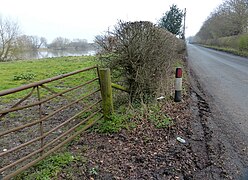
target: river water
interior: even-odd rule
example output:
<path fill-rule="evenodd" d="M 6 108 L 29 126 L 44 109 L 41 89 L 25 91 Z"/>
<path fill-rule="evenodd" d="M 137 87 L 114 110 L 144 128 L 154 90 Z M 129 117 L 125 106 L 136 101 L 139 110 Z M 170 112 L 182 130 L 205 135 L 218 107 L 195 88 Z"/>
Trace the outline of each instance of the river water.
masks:
<path fill-rule="evenodd" d="M 41 50 L 37 51 L 30 51 L 24 52 L 20 54 L 15 58 L 20 59 L 37 59 L 48 58 L 57 57 L 74 56 L 92 56 L 96 54 L 96 50 L 87 50 L 83 51 L 67 50 Z"/>

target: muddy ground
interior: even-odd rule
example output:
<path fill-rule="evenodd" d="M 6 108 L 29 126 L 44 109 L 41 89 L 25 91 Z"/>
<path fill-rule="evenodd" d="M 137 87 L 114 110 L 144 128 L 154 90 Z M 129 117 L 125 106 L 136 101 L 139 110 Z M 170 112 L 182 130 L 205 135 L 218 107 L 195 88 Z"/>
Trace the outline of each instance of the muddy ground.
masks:
<path fill-rule="evenodd" d="M 132 119 L 137 125 L 133 130 L 123 130 L 119 133 L 108 135 L 99 134 L 92 132 L 86 134 L 77 141 L 73 142 L 69 148 L 75 155 L 79 154 L 86 158 L 83 163 L 75 163 L 64 169 L 58 176 L 59 179 L 153 179 L 164 180 L 176 179 L 185 180 L 196 179 L 210 180 L 233 179 L 247 179 L 242 177 L 244 170 L 244 164 L 236 154 L 229 146 L 225 139 L 226 137 L 216 125 L 216 110 L 214 114 L 208 102 L 208 96 L 204 93 L 196 79 L 193 72 L 189 71 L 189 93 L 183 97 L 183 102 L 179 103 L 168 102 L 164 102 L 160 110 L 169 115 L 173 119 L 174 125 L 167 128 L 160 129 L 156 128 L 152 122 L 145 118 L 141 119 L 135 117 Z M 183 138 L 187 143 L 177 141 L 177 137 Z"/>

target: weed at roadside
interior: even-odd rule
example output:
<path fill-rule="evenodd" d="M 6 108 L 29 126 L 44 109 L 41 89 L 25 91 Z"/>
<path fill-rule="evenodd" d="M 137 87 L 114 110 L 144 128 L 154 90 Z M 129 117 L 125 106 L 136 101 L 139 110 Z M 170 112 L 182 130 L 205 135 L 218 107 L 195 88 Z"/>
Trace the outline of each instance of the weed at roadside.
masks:
<path fill-rule="evenodd" d="M 173 123 L 172 118 L 167 115 L 163 112 L 162 112 L 159 104 L 152 104 L 148 106 L 147 113 L 147 119 L 153 123 L 156 128 L 166 128 L 172 125 L 173 125 Z"/>
<path fill-rule="evenodd" d="M 119 114 L 115 113 L 110 116 L 110 119 L 103 119 L 98 122 L 95 128 L 93 128 L 93 131 L 100 133 L 106 133 L 104 134 L 112 133 L 116 133 L 120 131 L 122 129 L 129 129 L 133 127 L 134 125 L 134 123 L 130 121 L 131 116 L 129 115 Z"/>

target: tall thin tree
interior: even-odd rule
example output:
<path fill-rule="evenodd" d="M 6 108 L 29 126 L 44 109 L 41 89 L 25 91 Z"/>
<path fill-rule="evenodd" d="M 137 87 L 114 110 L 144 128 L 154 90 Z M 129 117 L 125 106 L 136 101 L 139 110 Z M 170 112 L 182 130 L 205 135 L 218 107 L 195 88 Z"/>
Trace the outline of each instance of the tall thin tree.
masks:
<path fill-rule="evenodd" d="M 0 17 L 0 61 L 4 61 L 11 58 L 15 50 L 15 42 L 20 32 L 18 23 L 14 21 L 9 18 L 3 18 L 1 15 Z"/>
<path fill-rule="evenodd" d="M 170 8 L 170 10 L 165 13 L 159 21 L 159 26 L 166 29 L 170 32 L 181 37 L 182 37 L 183 33 L 182 28 L 184 14 L 183 10 L 181 10 L 176 6 L 178 5 L 173 4 Z"/>

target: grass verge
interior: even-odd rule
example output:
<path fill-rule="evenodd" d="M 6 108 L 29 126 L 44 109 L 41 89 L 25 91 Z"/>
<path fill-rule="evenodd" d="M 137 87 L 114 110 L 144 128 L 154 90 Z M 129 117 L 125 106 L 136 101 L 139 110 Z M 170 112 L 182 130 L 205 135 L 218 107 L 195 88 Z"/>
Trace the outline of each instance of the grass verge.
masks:
<path fill-rule="evenodd" d="M 236 49 L 224 47 L 215 46 L 205 45 L 200 45 L 207 48 L 210 48 L 216 50 L 225 52 L 240 56 L 244 57 L 248 57 L 248 51 L 241 51 Z"/>

